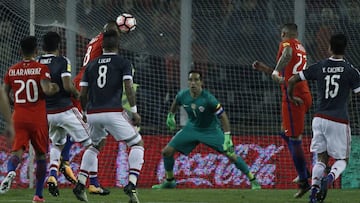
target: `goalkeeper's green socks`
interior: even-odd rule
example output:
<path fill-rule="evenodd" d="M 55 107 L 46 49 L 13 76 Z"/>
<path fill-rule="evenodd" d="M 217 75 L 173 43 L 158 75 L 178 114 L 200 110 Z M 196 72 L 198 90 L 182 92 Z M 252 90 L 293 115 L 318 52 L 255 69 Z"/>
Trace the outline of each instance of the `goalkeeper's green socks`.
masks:
<path fill-rule="evenodd" d="M 166 170 L 165 175 L 167 181 L 171 181 L 175 179 L 174 178 L 173 171 L 167 171 Z"/>
<path fill-rule="evenodd" d="M 248 178 L 250 181 L 255 179 L 255 176 L 250 172 L 249 172 L 246 174 Z"/>
<path fill-rule="evenodd" d="M 241 157 L 237 157 L 237 159 L 235 163 L 234 163 L 236 167 L 237 168 L 243 172 L 241 173 L 247 174 L 249 173 L 249 169 L 247 164 L 245 162 Z"/>

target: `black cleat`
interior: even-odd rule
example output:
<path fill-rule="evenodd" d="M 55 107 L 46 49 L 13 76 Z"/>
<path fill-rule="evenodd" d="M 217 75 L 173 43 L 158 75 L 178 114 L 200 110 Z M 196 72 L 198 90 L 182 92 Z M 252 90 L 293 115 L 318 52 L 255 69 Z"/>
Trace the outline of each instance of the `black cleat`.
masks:
<path fill-rule="evenodd" d="M 77 199 L 81 201 L 88 202 L 88 201 L 85 189 L 85 185 L 82 184 L 78 182 L 73 190 L 73 192 Z"/>
<path fill-rule="evenodd" d="M 311 189 L 311 186 L 309 184 L 307 179 L 303 180 L 302 179 L 299 183 L 299 188 L 298 192 L 294 194 L 294 197 L 297 198 L 301 198 L 305 193 Z"/>
<path fill-rule="evenodd" d="M 129 198 L 129 203 L 140 203 L 137 195 L 136 187 L 133 183 L 129 182 L 128 185 L 125 186 L 124 189 L 125 194 L 129 196 L 130 200 Z"/>

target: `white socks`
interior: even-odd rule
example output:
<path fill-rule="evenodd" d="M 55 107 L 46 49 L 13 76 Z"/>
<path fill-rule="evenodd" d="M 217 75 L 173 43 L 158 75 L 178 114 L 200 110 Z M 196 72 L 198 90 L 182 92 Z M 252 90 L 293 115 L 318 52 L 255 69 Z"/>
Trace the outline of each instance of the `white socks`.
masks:
<path fill-rule="evenodd" d="M 129 165 L 129 181 L 133 183 L 135 185 L 137 184 L 137 180 L 143 165 L 144 161 L 144 147 L 140 146 L 133 146 L 130 151 L 128 159 Z"/>
<path fill-rule="evenodd" d="M 80 169 L 80 172 L 78 176 L 78 180 L 81 181 L 79 182 L 85 185 L 86 184 L 86 178 L 85 181 L 82 179 L 84 178 L 79 175 L 87 176 L 85 177 L 87 178 L 90 173 L 97 173 L 98 171 L 98 157 L 99 151 L 95 148 L 91 146 L 87 149 L 86 150 L 83 155 L 82 158 Z"/>
<path fill-rule="evenodd" d="M 50 170 L 53 170 L 58 171 L 59 164 L 61 153 L 60 149 L 56 145 L 52 145 L 50 151 Z"/>
<path fill-rule="evenodd" d="M 320 162 L 315 162 L 317 163 L 313 166 L 312 173 L 312 181 L 311 185 L 315 185 L 320 186 L 322 177 L 323 177 L 326 166 L 324 163 Z"/>

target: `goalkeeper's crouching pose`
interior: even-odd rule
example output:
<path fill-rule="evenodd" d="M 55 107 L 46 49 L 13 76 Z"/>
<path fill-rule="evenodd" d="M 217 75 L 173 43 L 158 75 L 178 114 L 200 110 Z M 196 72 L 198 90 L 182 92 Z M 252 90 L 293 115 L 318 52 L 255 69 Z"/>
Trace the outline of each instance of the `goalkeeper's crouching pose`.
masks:
<path fill-rule="evenodd" d="M 188 155 L 200 142 L 225 155 L 235 164 L 236 168 L 240 169 L 250 180 L 252 189 L 261 189 L 261 187 L 257 181 L 255 176 L 250 172 L 248 167 L 242 158 L 234 153 L 234 149 L 230 133 L 230 124 L 228 118 L 221 105 L 211 93 L 202 89 L 202 76 L 200 71 L 193 70 L 188 73 L 188 80 L 189 88 L 179 92 L 172 104 L 166 122 L 167 126 L 172 130 L 176 130 L 175 113 L 179 106 L 183 106 L 188 116 L 188 121 L 182 130 L 178 131 L 175 135 L 163 150 L 162 152 L 166 174 L 166 179 L 163 183 L 151 186 L 153 189 L 174 188 L 176 187 L 176 182 L 173 174 L 174 158 L 175 151 Z"/>

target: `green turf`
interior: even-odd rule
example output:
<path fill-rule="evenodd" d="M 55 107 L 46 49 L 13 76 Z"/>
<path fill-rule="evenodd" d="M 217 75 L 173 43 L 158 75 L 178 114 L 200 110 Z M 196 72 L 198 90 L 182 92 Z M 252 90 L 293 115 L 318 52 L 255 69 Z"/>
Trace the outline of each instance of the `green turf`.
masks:
<path fill-rule="evenodd" d="M 163 190 L 139 189 L 138 192 L 141 203 L 160 203 L 164 202 L 201 203 L 253 203 L 308 203 L 308 194 L 304 195 L 304 197 L 300 199 L 295 199 L 291 196 L 297 191 L 293 190 L 280 190 L 268 189 L 255 191 L 251 190 L 237 189 L 185 189 Z M 360 189 L 355 189 L 337 190 L 329 190 L 329 193 L 325 203 L 360 203 Z M 32 189 L 13 189 L 4 195 L 0 195 L 0 203 L 8 203 L 15 202 L 30 203 L 33 196 L 34 190 Z M 112 188 L 109 196 L 88 195 L 89 203 L 126 203 L 128 200 L 127 196 L 124 194 L 121 188 Z M 80 203 L 75 198 L 70 189 L 60 189 L 60 197 L 53 197 L 48 194 L 47 190 L 44 191 L 46 203 Z"/>

